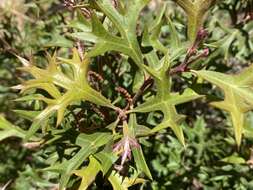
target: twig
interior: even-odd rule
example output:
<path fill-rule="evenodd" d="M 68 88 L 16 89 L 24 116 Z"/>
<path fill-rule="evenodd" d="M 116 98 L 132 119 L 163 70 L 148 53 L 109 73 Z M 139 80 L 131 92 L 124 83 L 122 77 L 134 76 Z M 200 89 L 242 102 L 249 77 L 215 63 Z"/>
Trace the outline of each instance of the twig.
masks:
<path fill-rule="evenodd" d="M 0 41 L 4 42 L 2 43 L 8 48 L 3 48 L 3 50 L 8 52 L 14 55 L 18 55 L 19 53 L 16 49 L 12 48 L 10 44 L 4 39 L 1 37 L 0 36 Z"/>
<path fill-rule="evenodd" d="M 177 73 L 181 73 L 189 70 L 188 68 L 190 64 L 191 64 L 198 59 L 202 57 L 204 57 L 208 56 L 209 52 L 209 50 L 208 49 L 204 49 L 203 53 L 200 54 L 194 59 L 190 61 L 190 58 L 197 54 L 197 49 L 198 47 L 208 35 L 208 31 L 202 28 L 198 31 L 197 37 L 195 41 L 191 47 L 188 50 L 184 60 L 181 64 L 176 67 L 171 69 L 172 70 L 168 70 L 169 75 L 173 75 Z"/>
<path fill-rule="evenodd" d="M 128 98 L 128 103 L 126 107 L 124 109 L 118 108 L 115 109 L 118 115 L 118 119 L 122 121 L 126 121 L 127 119 L 127 111 L 136 103 L 138 99 L 147 89 L 153 85 L 154 80 L 150 77 L 146 79 L 141 87 L 137 93 L 135 94 L 133 98 L 132 99 L 130 95 L 124 88 L 124 91 L 123 92 L 121 87 L 120 89 L 120 93 L 123 93 L 126 98 L 127 100 Z M 117 92 L 119 90 L 118 88 Z"/>
<path fill-rule="evenodd" d="M 131 105 L 134 105 L 137 101 L 138 99 L 146 90 L 147 89 L 153 85 L 154 81 L 150 76 L 149 78 L 145 80 L 143 84 L 139 90 L 134 96 L 132 100 Z"/>
<path fill-rule="evenodd" d="M 1 190 L 6 190 L 9 185 L 13 182 L 13 180 L 9 180 L 4 186 L 0 187 Z"/>

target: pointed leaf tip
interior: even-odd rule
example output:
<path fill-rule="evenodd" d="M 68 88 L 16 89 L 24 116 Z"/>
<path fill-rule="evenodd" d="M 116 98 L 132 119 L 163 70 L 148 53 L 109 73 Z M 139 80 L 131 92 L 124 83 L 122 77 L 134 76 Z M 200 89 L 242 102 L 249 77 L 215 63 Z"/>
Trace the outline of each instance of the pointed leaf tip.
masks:
<path fill-rule="evenodd" d="M 231 115 L 232 124 L 234 129 L 235 139 L 238 147 L 240 146 L 243 132 L 244 125 L 245 113 L 246 113 L 253 109 L 253 91 L 250 84 L 253 84 L 252 71 L 252 66 L 251 66 L 240 73 L 235 75 L 231 75 L 217 72 L 213 71 L 207 71 L 203 70 L 199 71 L 193 71 L 197 76 L 202 78 L 206 80 L 220 88 L 224 93 L 224 101 L 214 102 L 210 104 L 227 112 Z"/>
<path fill-rule="evenodd" d="M 24 86 L 20 84 L 18 85 L 12 86 L 11 89 L 17 90 L 21 90 L 25 87 Z"/>
<path fill-rule="evenodd" d="M 29 61 L 24 58 L 21 57 L 17 55 L 15 55 L 20 61 L 23 65 L 23 66 L 28 67 L 31 65 Z"/>

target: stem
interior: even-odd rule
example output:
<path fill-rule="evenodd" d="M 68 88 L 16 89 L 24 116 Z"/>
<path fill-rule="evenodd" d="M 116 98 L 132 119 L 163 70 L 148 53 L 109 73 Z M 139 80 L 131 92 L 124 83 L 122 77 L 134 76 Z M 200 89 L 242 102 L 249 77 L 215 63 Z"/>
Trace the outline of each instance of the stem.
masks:
<path fill-rule="evenodd" d="M 149 78 L 145 80 L 143 84 L 139 90 L 135 95 L 133 98 L 130 106 L 135 104 L 140 96 L 146 91 L 144 90 L 146 90 L 153 85 L 154 80 L 150 77 Z"/>
<path fill-rule="evenodd" d="M 185 72 L 187 70 L 190 63 L 189 60 L 195 53 L 193 50 L 195 49 L 195 44 L 197 43 L 194 43 L 194 44 L 188 51 L 183 62 L 179 65 L 177 67 L 173 68 L 170 70 L 169 71 L 169 75 L 173 75 L 177 73 Z"/>
<path fill-rule="evenodd" d="M 192 59 L 191 60 L 189 59 L 193 56 L 188 54 L 187 54 L 184 61 L 178 66 L 170 70 L 169 73 L 171 75 L 173 75 L 177 73 L 181 73 L 189 70 L 189 68 L 188 67 L 197 60 L 201 58 L 205 57 L 209 55 L 209 49 L 206 48 L 203 53 L 202 53 L 198 55 Z"/>

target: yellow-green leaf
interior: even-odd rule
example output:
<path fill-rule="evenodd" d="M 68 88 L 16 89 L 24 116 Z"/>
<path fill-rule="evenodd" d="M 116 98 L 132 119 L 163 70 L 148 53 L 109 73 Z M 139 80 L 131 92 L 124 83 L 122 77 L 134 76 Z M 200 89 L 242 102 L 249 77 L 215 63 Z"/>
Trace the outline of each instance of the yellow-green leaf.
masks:
<path fill-rule="evenodd" d="M 167 73 L 170 64 L 169 61 L 169 57 L 165 56 L 162 66 L 159 71 L 157 71 L 158 75 L 155 79 L 155 83 L 157 87 L 157 92 L 156 96 L 147 100 L 147 101 L 133 109 L 132 112 L 144 112 L 161 111 L 164 115 L 163 121 L 158 125 L 151 130 L 150 133 L 151 134 L 161 131 L 163 129 L 170 127 L 173 131 L 181 143 L 185 146 L 184 139 L 183 131 L 180 125 L 185 117 L 177 113 L 176 106 L 177 105 L 191 101 L 196 99 L 202 97 L 192 90 L 187 88 L 183 94 L 175 93 L 171 93 L 171 80 Z"/>
<path fill-rule="evenodd" d="M 234 75 L 230 75 L 212 71 L 191 71 L 194 73 L 215 85 L 219 87 L 224 93 L 224 100 L 219 102 L 214 102 L 210 104 L 225 111 L 227 111 L 231 115 L 235 136 L 236 141 L 238 146 L 240 147 L 243 130 L 245 117 L 245 113 L 253 109 L 253 91 L 252 87 L 253 83 L 253 67 L 252 65 L 246 69 L 242 72 L 238 74 Z"/>
<path fill-rule="evenodd" d="M 202 25 L 204 21 L 204 18 L 208 10 L 211 6 L 216 0 L 174 0 L 177 4 L 183 8 L 187 15 L 188 22 L 188 26 L 187 30 L 189 40 L 193 43 L 195 39 L 198 31 Z"/>
<path fill-rule="evenodd" d="M 86 190 L 95 179 L 97 175 L 101 169 L 101 166 L 99 162 L 92 156 L 89 157 L 89 162 L 88 166 L 84 168 L 79 170 L 75 170 L 73 173 L 78 176 L 82 178 L 81 184 L 80 185 L 78 189 L 81 190 Z"/>
<path fill-rule="evenodd" d="M 145 183 L 145 180 L 141 178 L 138 178 L 134 176 L 130 177 L 124 177 L 119 174 L 117 173 L 119 172 L 113 171 L 112 171 L 109 177 L 108 178 L 108 179 L 112 185 L 113 186 L 113 190 L 128 190 L 128 188 L 134 185 L 141 183 Z"/>
<path fill-rule="evenodd" d="M 65 112 L 68 106 L 74 103 L 81 101 L 88 101 L 101 106 L 105 106 L 110 108 L 114 108 L 114 107 L 109 100 L 105 98 L 102 94 L 95 90 L 89 85 L 87 77 L 88 68 L 90 63 L 89 58 L 85 57 L 83 60 L 76 49 L 73 49 L 73 55 L 71 59 L 59 58 L 60 62 L 56 58 L 56 53 L 52 57 L 48 55 L 48 65 L 45 69 L 39 68 L 31 64 L 27 64 L 27 62 L 22 59 L 20 60 L 26 65 L 21 69 L 29 73 L 35 78 L 24 82 L 20 87 L 23 92 L 29 89 L 40 89 L 44 90 L 50 94 L 52 98 L 47 98 L 42 96 L 34 98 L 43 101 L 48 105 L 35 119 L 26 137 L 26 140 L 39 129 L 40 125 L 46 123 L 49 118 L 56 112 L 57 114 L 57 121 L 56 125 L 60 125 L 64 117 Z M 71 67 L 73 72 L 72 75 L 70 73 L 66 74 L 61 69 L 60 64 L 67 64 Z"/>

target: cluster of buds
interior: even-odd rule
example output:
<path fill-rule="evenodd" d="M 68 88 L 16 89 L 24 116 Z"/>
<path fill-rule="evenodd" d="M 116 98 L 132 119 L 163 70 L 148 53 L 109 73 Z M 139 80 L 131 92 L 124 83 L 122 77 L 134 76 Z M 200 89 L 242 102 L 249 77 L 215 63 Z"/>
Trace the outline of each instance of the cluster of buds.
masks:
<path fill-rule="evenodd" d="M 208 32 L 206 29 L 202 28 L 200 28 L 198 32 L 195 40 L 193 46 L 189 49 L 193 49 L 196 50 L 203 41 L 207 38 L 209 33 Z"/>
<path fill-rule="evenodd" d="M 129 104 L 131 104 L 132 100 L 132 98 L 130 94 L 129 94 L 127 90 L 122 87 L 116 87 L 115 90 L 121 94 L 122 94 Z"/>
<path fill-rule="evenodd" d="M 101 88 L 101 84 L 102 84 L 104 80 L 103 77 L 99 74 L 93 71 L 88 71 L 88 79 L 91 84 L 96 90 L 100 90 Z"/>
<path fill-rule="evenodd" d="M 140 146 L 137 141 L 136 138 L 132 137 L 129 133 L 129 130 L 126 122 L 123 122 L 123 138 L 118 142 L 114 145 L 113 150 L 114 153 L 122 155 L 121 156 L 121 161 L 120 165 L 116 165 L 115 168 L 116 169 L 120 171 L 123 169 L 125 163 L 129 160 L 131 160 L 131 149 L 135 148 L 139 148 Z"/>
<path fill-rule="evenodd" d="M 178 66 L 174 68 L 169 71 L 169 74 L 172 75 L 176 73 L 181 73 L 189 70 L 188 67 L 190 64 L 201 58 L 206 57 L 208 56 L 210 52 L 208 48 L 203 49 L 202 51 L 198 51 L 198 49 L 200 45 L 208 36 L 208 31 L 205 29 L 201 28 L 198 32 L 195 40 L 193 44 L 188 50 L 185 58 L 183 62 Z"/>
<path fill-rule="evenodd" d="M 207 30 L 203 28 L 201 28 L 198 32 L 196 38 L 196 39 L 193 45 L 188 51 L 189 56 L 191 57 L 195 55 L 197 55 L 197 56 L 197 58 L 205 57 L 209 55 L 209 50 L 210 49 L 206 48 L 201 52 L 202 53 L 198 55 L 197 54 L 198 52 L 197 50 L 200 44 L 207 38 L 209 34 Z"/>
<path fill-rule="evenodd" d="M 196 55 L 197 55 L 198 51 L 199 50 L 197 50 L 199 46 L 208 36 L 208 31 L 205 29 L 201 28 L 198 32 L 195 40 L 192 46 L 188 49 L 185 60 L 184 61 L 185 63 L 188 62 L 190 58 Z M 198 55 L 198 58 L 203 57 L 205 57 L 209 55 L 209 49 L 206 48 L 201 55 Z"/>
<path fill-rule="evenodd" d="M 89 77 L 90 77 L 99 81 L 99 82 L 103 82 L 104 81 L 103 77 L 99 74 L 93 71 L 88 71 L 88 73 Z"/>

